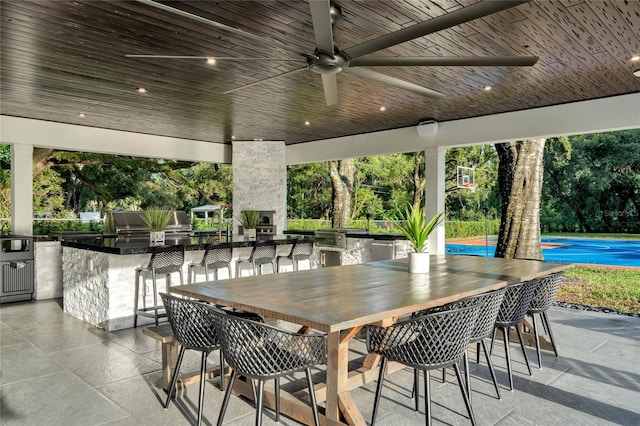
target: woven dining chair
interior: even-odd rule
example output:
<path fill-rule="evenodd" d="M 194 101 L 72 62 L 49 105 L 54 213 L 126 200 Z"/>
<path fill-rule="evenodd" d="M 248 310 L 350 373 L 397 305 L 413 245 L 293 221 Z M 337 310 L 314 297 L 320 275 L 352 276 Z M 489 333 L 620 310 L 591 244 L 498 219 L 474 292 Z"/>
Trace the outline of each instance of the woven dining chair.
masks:
<path fill-rule="evenodd" d="M 164 246 L 155 247 L 152 253 L 148 266 L 135 268 L 134 318 L 133 328 L 137 327 L 137 320 L 140 315 L 153 318 L 155 319 L 155 325 L 158 325 L 158 318 L 166 316 L 166 312 L 161 312 L 157 297 L 157 280 L 158 276 L 164 276 L 166 280 L 166 291 L 169 291 L 171 275 L 173 273 L 178 273 L 181 285 L 185 284 L 184 283 L 182 268 L 184 263 L 185 253 L 185 247 L 182 245 Z M 143 289 L 142 308 L 139 307 L 140 281 L 140 279 L 150 278 L 152 282 L 153 307 L 146 307 L 146 288 L 143 281 Z"/>
<path fill-rule="evenodd" d="M 205 252 L 201 261 L 196 263 L 191 263 L 188 268 L 188 282 L 192 284 L 192 276 L 195 277 L 196 269 L 204 269 L 205 280 L 209 282 L 209 271 L 213 271 L 213 279 L 218 281 L 218 270 L 223 269 L 227 269 L 229 278 L 232 277 L 231 272 L 232 250 L 233 250 L 231 244 L 210 244 L 205 247 Z"/>
<path fill-rule="evenodd" d="M 541 315 L 543 321 L 542 323 L 546 333 L 548 334 L 555 356 L 558 357 L 558 352 L 556 344 L 546 312 L 551 306 L 554 300 L 560 284 L 561 274 L 557 273 L 540 278 L 536 286 L 535 292 L 531 301 L 527 314 L 531 316 L 533 325 L 533 333 L 535 337 L 536 351 L 538 359 L 538 368 L 542 368 L 540 346 L 536 320 L 536 314 Z"/>
<path fill-rule="evenodd" d="M 225 360 L 232 369 L 229 383 L 224 398 L 217 424 L 222 424 L 236 377 L 241 375 L 258 381 L 258 388 L 255 392 L 256 416 L 256 425 L 260 426 L 262 421 L 264 385 L 266 380 L 275 379 L 276 422 L 279 422 L 280 408 L 280 377 L 302 370 L 305 371 L 315 425 L 319 425 L 319 419 L 310 367 L 326 363 L 326 337 L 322 335 L 301 334 L 289 332 L 270 325 L 235 316 L 218 314 L 218 331 Z"/>
<path fill-rule="evenodd" d="M 220 348 L 220 342 L 217 329 L 217 321 L 218 315 L 225 315 L 223 311 L 204 303 L 176 297 L 164 293 L 160 293 L 163 302 L 167 313 L 170 324 L 176 340 L 180 344 L 180 348 L 164 408 L 168 408 L 178 380 L 180 369 L 186 350 L 193 350 L 201 352 L 200 384 L 198 401 L 197 424 L 201 426 L 202 418 L 204 390 L 207 358 L 210 352 Z M 225 377 L 224 372 L 225 366 L 223 352 L 220 350 L 220 389 L 224 390 Z"/>
<path fill-rule="evenodd" d="M 532 375 L 521 332 L 518 325 L 524 318 L 528 310 L 537 285 L 537 280 L 531 280 L 508 286 L 505 293 L 502 303 L 498 312 L 491 342 L 490 354 L 492 354 L 496 335 L 498 330 L 502 331 L 509 382 L 509 389 L 513 391 L 513 381 L 509 341 L 509 334 L 511 327 L 514 327 L 517 333 L 523 355 L 529 375 Z"/>
<path fill-rule="evenodd" d="M 384 380 L 384 376 L 388 361 L 395 361 L 413 368 L 417 378 L 419 369 L 424 371 L 425 411 L 427 425 L 431 425 L 431 405 L 430 374 L 431 370 L 453 366 L 471 423 L 476 424 L 475 419 L 466 388 L 463 383 L 458 364 L 463 359 L 481 307 L 479 302 L 466 307 L 431 313 L 386 327 L 367 325 L 367 351 L 382 356 L 371 423 L 374 426 Z"/>

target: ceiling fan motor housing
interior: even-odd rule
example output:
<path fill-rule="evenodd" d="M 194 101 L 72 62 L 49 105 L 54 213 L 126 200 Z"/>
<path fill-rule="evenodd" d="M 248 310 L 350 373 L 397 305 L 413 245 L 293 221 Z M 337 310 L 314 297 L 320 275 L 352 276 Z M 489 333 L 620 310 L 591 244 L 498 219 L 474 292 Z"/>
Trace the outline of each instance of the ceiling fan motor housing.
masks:
<path fill-rule="evenodd" d="M 316 51 L 316 54 L 308 58 L 308 66 L 310 70 L 318 74 L 324 75 L 335 74 L 341 72 L 349 65 L 342 55 L 338 54 L 334 56 Z"/>

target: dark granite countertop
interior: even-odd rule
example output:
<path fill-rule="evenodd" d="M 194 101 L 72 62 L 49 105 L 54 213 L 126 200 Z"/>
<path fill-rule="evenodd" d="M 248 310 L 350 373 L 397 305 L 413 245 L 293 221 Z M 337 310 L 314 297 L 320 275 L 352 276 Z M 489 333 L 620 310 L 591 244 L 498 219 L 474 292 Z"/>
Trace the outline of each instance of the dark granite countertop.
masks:
<path fill-rule="evenodd" d="M 362 238 L 378 240 L 406 240 L 406 236 L 399 234 L 375 233 L 371 233 L 365 230 L 355 230 L 352 232 L 347 231 L 346 234 L 347 238 Z M 313 236 L 316 231 L 300 230 L 285 230 L 283 234 L 292 235 Z"/>
<path fill-rule="evenodd" d="M 140 239 L 126 239 L 110 237 L 86 238 L 64 240 L 61 243 L 62 246 L 119 255 L 127 255 L 151 253 L 155 247 L 148 240 Z M 187 251 L 198 250 L 204 250 L 208 244 L 230 245 L 233 247 L 249 247 L 253 245 L 254 241 L 236 241 L 229 243 L 209 243 L 208 237 L 197 237 L 173 239 L 167 238 L 163 245 L 183 245 Z M 291 244 L 297 239 L 288 236 L 284 238 L 274 238 L 275 244 Z M 310 238 L 303 238 L 297 240 L 314 241 Z"/>

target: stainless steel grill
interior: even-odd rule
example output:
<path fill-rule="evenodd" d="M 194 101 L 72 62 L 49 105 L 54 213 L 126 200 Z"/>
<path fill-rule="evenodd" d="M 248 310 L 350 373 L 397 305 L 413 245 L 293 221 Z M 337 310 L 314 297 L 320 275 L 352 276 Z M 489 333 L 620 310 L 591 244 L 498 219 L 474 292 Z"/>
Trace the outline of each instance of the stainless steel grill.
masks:
<path fill-rule="evenodd" d="M 121 238 L 136 239 L 149 239 L 150 230 L 142 221 L 139 212 L 133 211 L 112 211 L 117 237 Z M 165 232 L 166 238 L 175 239 L 188 237 L 192 235 L 192 229 L 190 221 L 187 215 L 184 211 L 175 211 L 172 222 L 165 228 Z"/>
<path fill-rule="evenodd" d="M 0 303 L 28 300 L 32 298 L 34 290 L 34 267 L 33 238 L 29 236 L 10 235 L 0 237 Z"/>
<path fill-rule="evenodd" d="M 343 249 L 347 247 L 347 234 L 367 234 L 369 230 L 358 228 L 333 228 L 329 229 L 318 230 L 314 233 L 315 241 L 317 246 L 330 247 L 343 248 Z"/>

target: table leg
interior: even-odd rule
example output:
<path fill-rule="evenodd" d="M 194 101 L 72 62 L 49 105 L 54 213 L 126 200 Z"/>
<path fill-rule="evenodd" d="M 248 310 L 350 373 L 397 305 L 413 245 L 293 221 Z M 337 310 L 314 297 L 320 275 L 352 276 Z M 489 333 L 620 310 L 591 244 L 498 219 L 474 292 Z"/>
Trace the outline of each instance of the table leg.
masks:
<path fill-rule="evenodd" d="M 162 343 L 161 349 L 162 357 L 162 375 L 156 382 L 156 386 L 168 391 L 172 378 L 174 367 L 176 364 L 180 345 L 175 341 L 168 343 Z"/>
<path fill-rule="evenodd" d="M 340 331 L 328 333 L 327 338 L 327 359 L 326 382 L 327 389 L 325 406 L 326 410 L 325 414 L 327 418 L 336 422 L 340 421 L 340 415 L 338 403 L 338 393 L 345 388 L 348 369 L 348 342 L 342 343 L 340 337 Z"/>

